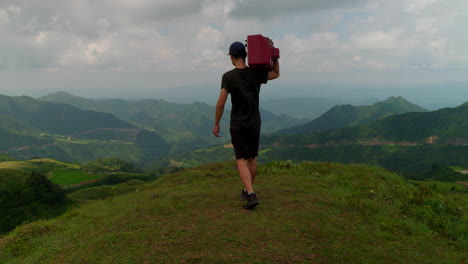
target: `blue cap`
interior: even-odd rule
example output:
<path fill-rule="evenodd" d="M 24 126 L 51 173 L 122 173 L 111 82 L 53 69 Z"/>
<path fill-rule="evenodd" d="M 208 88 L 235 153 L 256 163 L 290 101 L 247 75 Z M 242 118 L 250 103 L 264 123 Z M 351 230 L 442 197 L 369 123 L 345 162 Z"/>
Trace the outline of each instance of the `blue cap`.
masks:
<path fill-rule="evenodd" d="M 230 46 L 228 55 L 232 55 L 234 57 L 246 57 L 246 50 L 244 44 L 243 44 L 240 42 L 235 42 L 230 45 Z"/>

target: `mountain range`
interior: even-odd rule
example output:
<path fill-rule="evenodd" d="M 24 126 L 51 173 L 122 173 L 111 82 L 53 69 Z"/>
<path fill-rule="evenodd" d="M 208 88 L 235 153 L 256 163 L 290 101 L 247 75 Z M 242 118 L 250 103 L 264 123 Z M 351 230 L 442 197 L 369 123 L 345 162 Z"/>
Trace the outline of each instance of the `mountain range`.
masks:
<path fill-rule="evenodd" d="M 342 128 L 292 135 L 274 135 L 264 137 L 264 144 L 306 145 L 311 144 L 324 144 L 332 142 L 336 143 L 348 141 L 355 142 L 367 140 L 413 141 L 419 144 L 427 141 L 429 137 L 433 137 L 439 141 L 447 143 L 459 140 L 463 142 L 468 139 L 468 123 L 466 118 L 468 114 L 467 102 L 455 108 L 446 108 L 429 112 L 412 112 L 396 115 L 388 116 L 359 126 Z"/>
<path fill-rule="evenodd" d="M 0 96 L 0 151 L 21 160 L 33 157 L 44 157 L 60 159 L 69 162 L 84 162 L 106 157 L 116 157 L 128 160 L 142 166 L 161 164 L 158 160 L 170 163 L 173 156 L 176 162 L 185 156 L 181 153 L 195 153 L 196 157 L 203 153 L 196 150 L 208 146 L 224 146 L 228 141 L 228 117 L 224 118 L 224 137 L 220 139 L 211 136 L 214 108 L 204 103 L 176 104 L 160 100 L 146 100 L 130 101 L 118 99 L 86 99 L 61 92 L 38 99 L 25 96 L 17 97 Z M 269 134 L 262 137 L 261 144 L 270 154 L 275 153 L 282 147 L 336 146 L 353 144 L 372 145 L 404 144 L 409 145 L 425 144 L 429 139 L 431 144 L 465 145 L 468 137 L 467 113 L 467 103 L 455 108 L 448 108 L 430 112 L 399 97 L 391 97 L 386 100 L 369 106 L 340 105 L 333 107 L 320 117 L 304 125 L 282 130 L 279 134 Z M 282 128 L 296 124 L 299 120 L 263 111 L 263 125 L 274 131 L 273 127 Z M 213 155 L 207 155 L 202 160 L 209 162 Z M 224 154 L 216 154 L 218 160 L 223 158 Z M 185 164 L 198 164 L 188 160 Z M 230 150 L 229 157 L 233 156 Z M 55 101 L 63 103 L 51 103 Z"/>
<path fill-rule="evenodd" d="M 355 126 L 370 122 L 390 115 L 401 114 L 409 112 L 427 112 L 427 110 L 417 105 L 413 104 L 401 97 L 391 97 L 381 102 L 378 102 L 372 105 L 368 106 L 338 105 L 335 106 L 319 117 L 303 125 L 296 126 L 289 128 L 276 131 L 275 134 L 299 134 L 312 132 L 322 130 Z"/>
<path fill-rule="evenodd" d="M 284 114 L 292 117 L 299 118 L 305 118 L 311 120 L 318 117 L 334 106 L 345 103 L 345 101 L 334 98 L 321 98 L 287 97 L 289 98 L 273 99 L 269 99 L 261 100 L 261 107 L 267 110 L 276 114 Z"/>
<path fill-rule="evenodd" d="M 86 99 L 62 92 L 58 92 L 38 100 L 27 96 L 12 97 L 0 95 L 0 152 L 7 153 L 19 159 L 25 159 L 33 157 L 47 157 L 59 159 L 70 162 L 86 162 L 95 159 L 114 156 L 134 162 L 141 165 L 170 153 L 193 150 L 200 147 L 215 144 L 224 144 L 227 138 L 229 114 L 227 109 L 222 125 L 223 139 L 215 138 L 211 132 L 214 121 L 214 107 L 201 103 L 195 102 L 191 104 L 177 104 L 159 100 L 148 100 L 128 101 L 120 99 L 112 99 L 100 100 Z M 305 122 L 302 120 L 273 114 L 267 111 L 262 111 L 264 131 L 272 131 Z"/>
<path fill-rule="evenodd" d="M 262 135 L 259 156 L 259 160 L 266 162 L 277 160 L 291 160 L 298 161 L 305 160 L 346 163 L 366 163 L 383 167 L 416 177 L 415 174 L 422 173 L 430 168 L 432 164 L 439 163 L 455 166 L 468 167 L 468 124 L 467 120 L 468 112 L 468 102 L 454 108 L 447 108 L 429 112 L 412 112 L 387 116 L 358 126 L 325 130 L 301 134 L 281 135 Z M 158 165 L 169 165 L 194 166 L 207 163 L 225 161 L 234 159 L 232 150 L 226 146 L 217 146 L 180 154 L 170 155 L 165 157 L 159 161 Z"/>
<path fill-rule="evenodd" d="M 220 142 L 218 138 L 213 137 L 211 131 L 214 121 L 214 116 L 215 108 L 207 104 L 199 102 L 188 104 L 173 103 L 157 99 L 137 100 L 107 99 L 87 99 L 64 92 L 58 92 L 38 99 L 42 101 L 68 104 L 82 109 L 95 111 L 109 113 L 136 126 L 154 131 L 168 142 L 173 143 L 189 145 L 192 147 L 205 146 L 211 144 L 219 144 Z M 291 118 L 285 115 L 277 115 L 262 109 L 262 130 L 267 133 L 291 126 L 305 123 L 308 120 Z M 228 134 L 229 120 L 229 110 L 227 109 L 221 122 L 221 134 L 226 138 Z"/>

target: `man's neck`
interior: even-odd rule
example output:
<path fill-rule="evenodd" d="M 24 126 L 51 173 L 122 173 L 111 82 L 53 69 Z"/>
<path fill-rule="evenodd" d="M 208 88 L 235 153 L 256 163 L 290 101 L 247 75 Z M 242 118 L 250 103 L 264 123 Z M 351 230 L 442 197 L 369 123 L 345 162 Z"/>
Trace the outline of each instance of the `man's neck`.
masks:
<path fill-rule="evenodd" d="M 234 64 L 235 68 L 239 69 L 243 69 L 247 67 L 247 66 L 244 60 L 240 59 L 236 60 Z"/>

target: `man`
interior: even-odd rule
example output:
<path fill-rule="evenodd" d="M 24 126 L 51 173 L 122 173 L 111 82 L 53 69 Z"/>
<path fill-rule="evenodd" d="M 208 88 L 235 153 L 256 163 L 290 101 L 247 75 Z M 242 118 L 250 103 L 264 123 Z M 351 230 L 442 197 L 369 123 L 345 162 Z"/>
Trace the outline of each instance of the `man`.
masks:
<path fill-rule="evenodd" d="M 231 110 L 230 131 L 232 143 L 234 147 L 239 175 L 244 186 L 242 193 L 242 197 L 245 202 L 244 209 L 253 209 L 259 204 L 253 188 L 253 184 L 257 173 L 257 163 L 256 159 L 258 153 L 261 123 L 261 119 L 259 109 L 259 94 L 261 84 L 266 84 L 268 80 L 279 78 L 279 64 L 278 60 L 274 60 L 274 66 L 272 70 L 265 68 L 248 68 L 245 61 L 247 55 L 245 47 L 241 42 L 233 42 L 229 49 L 229 55 L 232 63 L 235 67 L 234 69 L 225 73 L 222 77 L 221 92 L 216 106 L 215 121 L 213 132 L 216 137 L 220 137 L 219 132 L 220 128 L 219 124 L 224 111 L 225 103 L 229 94 L 231 95 L 232 108 Z"/>

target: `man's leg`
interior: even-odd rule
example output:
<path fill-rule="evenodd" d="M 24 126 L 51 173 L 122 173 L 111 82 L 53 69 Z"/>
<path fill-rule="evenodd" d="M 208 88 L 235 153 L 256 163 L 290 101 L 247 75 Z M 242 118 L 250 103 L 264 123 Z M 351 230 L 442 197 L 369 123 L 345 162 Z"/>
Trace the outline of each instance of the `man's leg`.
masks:
<path fill-rule="evenodd" d="M 242 206 L 246 209 L 250 210 L 256 207 L 259 203 L 254 192 L 252 184 L 252 176 L 249 169 L 249 160 L 240 158 L 242 159 L 237 159 L 238 171 L 245 188 L 246 189 L 248 194 L 246 197 L 246 203 Z"/>
<path fill-rule="evenodd" d="M 251 177 L 251 182 L 252 186 L 253 186 L 257 173 L 257 162 L 256 158 L 250 158 L 252 159 L 248 159 L 248 166 Z"/>
<path fill-rule="evenodd" d="M 241 159 L 237 159 L 237 167 L 239 174 L 240 177 L 243 183 L 245 189 L 249 194 L 254 192 L 252 184 L 253 182 L 252 175 L 250 169 L 249 163 L 247 159 L 239 158 Z"/>

